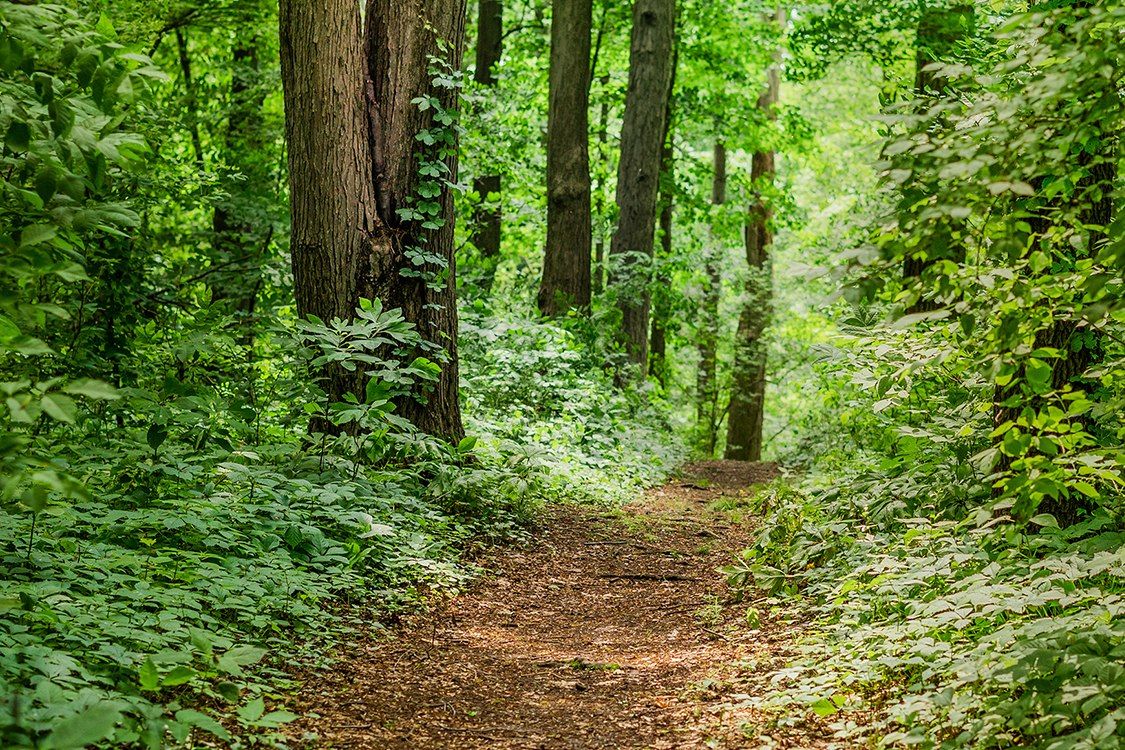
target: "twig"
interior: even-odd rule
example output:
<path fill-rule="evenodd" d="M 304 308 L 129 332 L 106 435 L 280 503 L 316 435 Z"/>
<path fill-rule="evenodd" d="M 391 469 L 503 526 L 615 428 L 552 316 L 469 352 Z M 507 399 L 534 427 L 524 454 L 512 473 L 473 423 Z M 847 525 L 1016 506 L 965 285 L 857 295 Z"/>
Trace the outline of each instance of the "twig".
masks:
<path fill-rule="evenodd" d="M 675 574 L 627 574 L 603 574 L 598 577 L 613 580 L 633 580 L 642 581 L 646 580 L 661 581 L 675 581 L 698 582 L 702 579 Z"/>

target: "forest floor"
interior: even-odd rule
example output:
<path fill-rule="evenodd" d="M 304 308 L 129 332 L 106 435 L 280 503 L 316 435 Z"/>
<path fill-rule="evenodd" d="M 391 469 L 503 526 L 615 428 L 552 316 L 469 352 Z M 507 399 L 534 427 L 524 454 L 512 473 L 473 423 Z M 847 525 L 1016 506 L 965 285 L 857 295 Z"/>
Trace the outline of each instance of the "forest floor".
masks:
<path fill-rule="evenodd" d="M 380 749 L 729 748 L 806 748 L 827 745 L 810 730 L 766 730 L 764 719 L 733 696 L 765 690 L 763 674 L 790 654 L 797 625 L 766 616 L 760 624 L 747 621 L 747 604 L 734 601 L 719 570 L 745 545 L 752 526 L 743 509 L 754 485 L 774 478 L 773 465 L 710 461 L 687 466 L 681 476 L 619 511 L 573 506 L 548 508 L 532 544 L 499 551 L 481 562 L 487 572 L 468 591 L 405 620 L 390 636 L 348 645 L 330 671 L 307 680 L 299 697 L 296 733 L 311 737 L 308 747 Z"/>

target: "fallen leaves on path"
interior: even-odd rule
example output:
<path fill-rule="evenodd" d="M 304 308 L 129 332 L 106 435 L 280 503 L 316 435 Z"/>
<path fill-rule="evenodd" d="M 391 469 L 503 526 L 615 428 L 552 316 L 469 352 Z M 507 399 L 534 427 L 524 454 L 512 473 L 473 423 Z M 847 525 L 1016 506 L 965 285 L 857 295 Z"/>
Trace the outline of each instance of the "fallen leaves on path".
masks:
<path fill-rule="evenodd" d="M 392 639 L 355 644 L 328 673 L 307 681 L 300 697 L 302 719 L 295 732 L 317 737 L 311 747 L 427 750 L 431 749 L 696 748 L 809 747 L 814 745 L 759 736 L 752 716 L 731 707 L 723 688 L 738 677 L 738 663 L 762 660 L 762 651 L 781 636 L 747 626 L 744 606 L 731 602 L 719 569 L 746 543 L 748 528 L 711 507 L 715 499 L 744 497 L 751 485 L 773 478 L 772 465 L 709 461 L 690 466 L 682 479 L 652 492 L 620 514 L 587 507 L 554 507 L 547 512 L 535 542 L 527 548 L 501 551 L 484 563 L 490 572 L 469 591 L 405 622 Z"/>

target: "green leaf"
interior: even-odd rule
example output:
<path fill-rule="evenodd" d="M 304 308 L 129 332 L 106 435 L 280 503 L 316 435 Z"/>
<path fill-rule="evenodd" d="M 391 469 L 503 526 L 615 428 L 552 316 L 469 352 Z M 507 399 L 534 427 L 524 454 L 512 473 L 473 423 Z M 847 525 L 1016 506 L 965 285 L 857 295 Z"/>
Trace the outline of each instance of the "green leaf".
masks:
<path fill-rule="evenodd" d="M 158 690 L 160 686 L 160 678 L 158 670 L 155 664 L 149 656 L 138 669 L 138 680 L 140 687 L 143 691 L 153 692 Z"/>
<path fill-rule="evenodd" d="M 43 396 L 41 400 L 41 405 L 44 412 L 55 420 L 69 424 L 73 424 L 76 418 L 77 408 L 75 402 L 67 396 L 57 393 L 51 393 Z"/>
<path fill-rule="evenodd" d="M 1027 361 L 1025 370 L 1027 382 L 1034 392 L 1041 394 L 1050 391 L 1052 387 L 1053 373 L 1053 369 L 1050 364 L 1041 360 L 1032 358 Z"/>
<path fill-rule="evenodd" d="M 243 667 L 255 664 L 261 660 L 266 653 L 265 649 L 252 646 L 239 646 L 229 650 L 217 659 L 217 665 L 219 670 L 224 673 L 234 675 L 242 674 Z"/>
<path fill-rule="evenodd" d="M 153 451 L 157 451 L 169 436 L 169 432 L 166 426 L 154 422 L 149 428 L 146 434 L 146 442 Z"/>
<path fill-rule="evenodd" d="M 20 248 L 29 247 L 46 242 L 54 238 L 58 232 L 57 227 L 49 225 L 38 224 L 23 228 L 20 235 Z"/>
<path fill-rule="evenodd" d="M 12 340 L 21 335 L 19 328 L 10 318 L 0 313 L 0 342 Z"/>
<path fill-rule="evenodd" d="M 260 696 L 250 701 L 244 706 L 237 711 L 237 715 L 245 722 L 254 722 L 263 716 L 265 710 L 264 701 Z"/>
<path fill-rule="evenodd" d="M 194 669 L 184 665 L 180 665 L 173 668 L 161 681 L 162 686 L 176 686 L 185 684 L 191 681 L 197 675 Z"/>
<path fill-rule="evenodd" d="M 117 390 L 111 385 L 100 380 L 88 379 L 78 379 L 64 386 L 63 390 L 70 394 L 98 400 L 116 400 L 121 397 Z"/>
<path fill-rule="evenodd" d="M 230 733 L 214 718 L 199 711 L 188 709 L 184 709 L 176 712 L 175 716 L 176 720 L 184 724 L 198 728 L 224 741 L 232 739 Z"/>
<path fill-rule="evenodd" d="M 29 149 L 31 138 L 31 131 L 28 124 L 20 121 L 13 120 L 9 126 L 5 139 L 5 143 L 13 152 L 25 152 Z"/>
<path fill-rule="evenodd" d="M 810 704 L 809 708 L 819 717 L 824 718 L 832 715 L 836 713 L 838 709 L 834 702 L 826 698 L 822 698 Z"/>
<path fill-rule="evenodd" d="M 107 738 L 113 731 L 121 716 L 121 711 L 112 703 L 99 703 L 59 723 L 41 747 L 53 750 L 62 750 L 82 748 Z"/>
<path fill-rule="evenodd" d="M 283 710 L 276 710 L 268 713 L 259 718 L 255 723 L 259 726 L 270 728 L 275 728 L 287 723 L 294 721 L 298 716 L 291 712 Z"/>
<path fill-rule="evenodd" d="M 1030 523 L 1047 528 L 1059 528 L 1059 524 L 1055 517 L 1048 513 L 1043 513 L 1035 516 L 1030 519 Z"/>

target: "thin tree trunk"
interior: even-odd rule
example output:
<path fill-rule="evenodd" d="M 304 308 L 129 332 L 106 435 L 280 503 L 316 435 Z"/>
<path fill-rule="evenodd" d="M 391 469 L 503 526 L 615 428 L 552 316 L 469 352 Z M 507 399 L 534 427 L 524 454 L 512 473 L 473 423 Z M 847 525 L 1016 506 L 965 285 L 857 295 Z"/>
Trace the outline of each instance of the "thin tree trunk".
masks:
<path fill-rule="evenodd" d="M 597 182 L 594 187 L 594 212 L 598 218 L 598 235 L 595 243 L 592 285 L 592 294 L 599 294 L 603 291 L 605 271 L 605 208 L 603 179 L 600 175 L 608 172 L 608 164 L 602 164 Z M 605 90 L 610 81 L 610 76 L 606 74 L 599 79 L 602 86 L 602 99 L 599 110 L 599 122 L 597 136 L 599 158 L 604 162 L 608 162 L 607 155 L 609 107 L 609 100 Z"/>
<path fill-rule="evenodd" d="M 697 348 L 699 355 L 699 369 L 697 373 L 697 425 L 706 448 L 706 456 L 713 456 L 717 442 L 718 422 L 717 352 L 721 279 L 717 246 L 707 247 L 697 330 Z M 725 143 L 721 138 L 717 138 L 714 145 L 712 193 L 711 201 L 716 207 L 725 204 L 727 188 L 727 155 Z M 719 239 L 713 232 L 712 243 L 717 244 Z"/>
<path fill-rule="evenodd" d="M 502 214 L 500 203 L 501 175 L 485 173 L 474 178 L 473 189 L 481 201 L 474 209 L 472 242 L 479 251 L 483 266 L 482 287 L 486 294 L 490 291 L 499 259 L 501 243 Z M 478 32 L 474 78 L 476 83 L 483 86 L 495 87 L 497 80 L 495 69 L 500 60 L 502 49 L 502 0 L 479 0 L 478 13 Z"/>
<path fill-rule="evenodd" d="M 772 185 L 775 173 L 775 154 L 771 149 L 754 152 L 752 163 L 752 181 L 756 195 L 750 207 L 745 232 L 746 257 L 749 268 L 744 300 L 736 337 L 725 459 L 759 461 L 762 451 L 767 355 L 764 333 L 769 322 L 772 299 L 772 285 L 769 249 L 773 237 L 770 225 L 772 209 L 765 194 Z M 769 70 L 767 88 L 758 99 L 758 107 L 771 119 L 776 117 L 775 107 L 779 92 L 779 71 L 776 63 Z M 779 26 L 785 22 L 785 12 L 779 8 L 774 19 Z"/>
<path fill-rule="evenodd" d="M 673 256 L 673 227 L 675 192 L 675 165 L 674 154 L 673 109 L 677 61 L 678 55 L 673 52 L 673 71 L 669 81 L 669 90 L 664 120 L 665 128 L 661 159 L 659 198 L 659 226 L 661 234 L 661 261 L 666 262 Z M 670 313 L 668 295 L 671 281 L 666 271 L 660 271 L 657 280 L 664 292 L 657 296 L 653 307 L 650 340 L 649 374 L 655 377 L 662 387 L 666 385 L 666 358 L 668 317 Z"/>
<path fill-rule="evenodd" d="M 177 45 L 178 60 L 185 89 L 184 105 L 187 111 L 185 118 L 187 122 L 194 157 L 198 168 L 203 169 L 205 162 L 198 120 L 197 96 L 193 76 L 189 48 L 185 32 L 182 28 L 177 28 L 175 34 Z"/>
<path fill-rule="evenodd" d="M 669 85 L 673 71 L 673 53 L 676 15 L 675 0 L 634 0 L 630 57 L 629 84 L 622 130 L 621 156 L 618 170 L 617 199 L 619 222 L 611 244 L 611 253 L 614 257 L 614 285 L 623 319 L 622 332 L 629 360 L 645 371 L 648 354 L 650 292 L 647 278 L 653 253 L 656 216 L 656 204 Z"/>
<path fill-rule="evenodd" d="M 549 96 L 547 180 L 548 200 L 547 235 L 542 279 L 538 297 L 538 306 L 543 316 L 558 316 L 573 308 L 588 308 L 591 297 L 591 187 L 588 146 L 588 95 L 589 89 L 592 13 L 592 0 L 553 0 L 552 9 Z"/>

